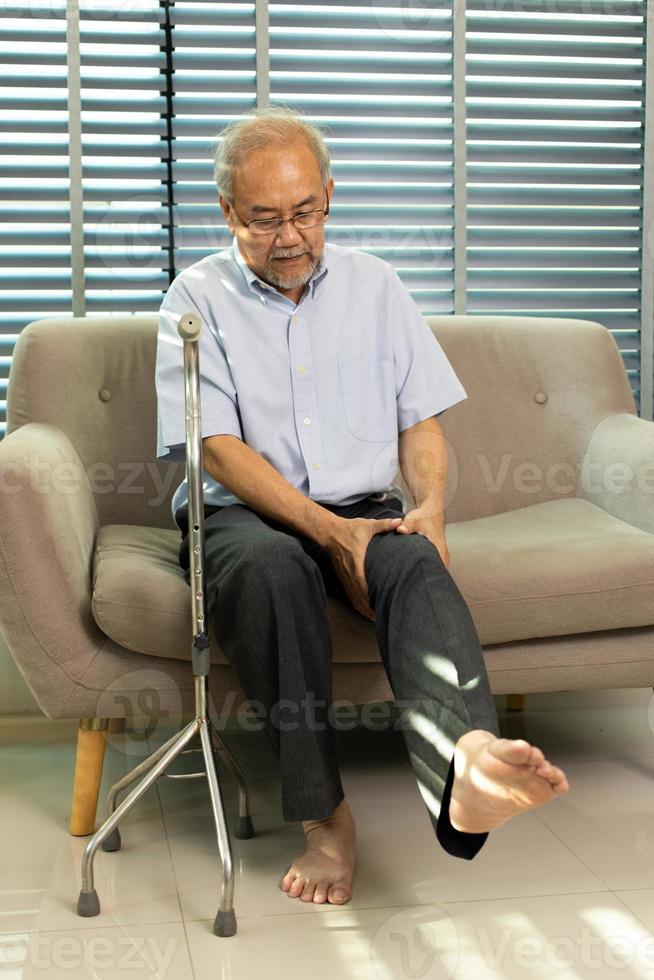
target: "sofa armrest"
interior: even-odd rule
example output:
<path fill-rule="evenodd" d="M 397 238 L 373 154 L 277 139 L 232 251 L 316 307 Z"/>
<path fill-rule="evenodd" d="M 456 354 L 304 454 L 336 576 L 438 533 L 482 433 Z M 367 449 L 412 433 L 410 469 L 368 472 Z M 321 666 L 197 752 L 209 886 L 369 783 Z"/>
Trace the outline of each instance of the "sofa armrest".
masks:
<path fill-rule="evenodd" d="M 606 417 L 594 428 L 582 460 L 576 496 L 589 500 L 614 516 L 644 531 L 654 534 L 654 423 L 629 413 L 617 413 Z"/>
<path fill-rule="evenodd" d="M 91 609 L 93 556 L 98 528 L 97 506 L 81 460 L 67 435 L 56 426 L 31 422 L 10 433 L 0 443 L 0 626 L 10 651 L 41 708 L 48 714 L 61 707 L 61 693 L 50 689 L 60 684 L 62 670 L 72 682 L 80 678 L 106 638 L 94 621 Z"/>

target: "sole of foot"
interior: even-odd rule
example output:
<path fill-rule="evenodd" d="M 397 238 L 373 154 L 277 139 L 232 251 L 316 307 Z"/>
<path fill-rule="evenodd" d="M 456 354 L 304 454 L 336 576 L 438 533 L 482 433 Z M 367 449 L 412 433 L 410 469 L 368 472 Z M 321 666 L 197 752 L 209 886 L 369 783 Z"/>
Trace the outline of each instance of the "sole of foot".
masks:
<path fill-rule="evenodd" d="M 492 733 L 482 730 L 474 730 L 464 734 L 456 743 L 454 755 L 454 778 L 450 800 L 449 815 L 452 826 L 457 830 L 470 833 L 481 833 L 495 829 L 517 814 L 550 802 L 569 790 L 569 785 L 564 772 L 546 759 L 542 750 L 523 739 L 499 738 Z"/>

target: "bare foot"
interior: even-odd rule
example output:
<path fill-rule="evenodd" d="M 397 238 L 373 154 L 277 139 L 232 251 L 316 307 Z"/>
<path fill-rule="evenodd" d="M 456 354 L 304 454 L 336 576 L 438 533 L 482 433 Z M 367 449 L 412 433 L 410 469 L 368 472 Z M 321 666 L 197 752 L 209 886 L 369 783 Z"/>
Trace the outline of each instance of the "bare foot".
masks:
<path fill-rule="evenodd" d="M 353 873 L 356 859 L 355 853 L 356 831 L 353 817 L 346 801 L 342 800 L 331 816 L 323 820 L 302 821 L 306 842 L 305 850 L 293 863 L 282 880 L 281 887 L 289 896 L 306 902 L 344 904 L 351 899 Z"/>
<path fill-rule="evenodd" d="M 564 772 L 547 761 L 542 751 L 525 740 L 500 738 L 485 730 L 471 730 L 463 735 L 456 743 L 454 754 L 454 774 L 449 810 L 450 823 L 457 830 L 470 833 L 481 833 L 498 827 L 514 815 L 551 801 L 570 788 Z"/>

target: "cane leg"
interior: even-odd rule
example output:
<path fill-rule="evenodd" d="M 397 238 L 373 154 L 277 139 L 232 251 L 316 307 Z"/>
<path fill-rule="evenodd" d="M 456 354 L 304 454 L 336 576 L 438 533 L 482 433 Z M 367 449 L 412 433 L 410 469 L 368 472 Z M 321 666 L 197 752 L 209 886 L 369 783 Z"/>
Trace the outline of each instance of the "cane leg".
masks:
<path fill-rule="evenodd" d="M 224 812 L 224 806 L 216 769 L 216 762 L 212 740 L 208 727 L 205 723 L 200 729 L 200 735 L 219 851 L 222 865 L 221 900 L 214 924 L 214 935 L 225 937 L 233 936 L 238 929 L 233 905 L 234 881 L 234 871 L 232 849 Z"/>
<path fill-rule="evenodd" d="M 237 825 L 233 832 L 234 836 L 239 839 L 249 839 L 255 836 L 254 830 L 250 814 L 249 795 L 246 779 L 240 766 L 212 723 L 209 721 L 209 731 L 214 751 L 219 753 L 229 768 L 238 786 L 239 798 L 239 816 Z"/>

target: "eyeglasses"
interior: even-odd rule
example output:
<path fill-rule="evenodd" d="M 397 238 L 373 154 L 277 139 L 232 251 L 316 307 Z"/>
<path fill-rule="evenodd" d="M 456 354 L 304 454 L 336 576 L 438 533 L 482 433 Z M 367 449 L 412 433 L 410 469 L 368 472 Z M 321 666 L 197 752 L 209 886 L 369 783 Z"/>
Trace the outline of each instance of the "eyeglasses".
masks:
<path fill-rule="evenodd" d="M 292 222 L 296 228 L 303 230 L 319 225 L 324 221 L 329 212 L 329 201 L 325 209 L 317 209 L 309 211 L 299 212 L 289 218 L 278 218 L 256 219 L 246 223 L 237 215 L 244 226 L 253 233 L 259 235 L 266 235 L 278 232 L 286 222 Z"/>

